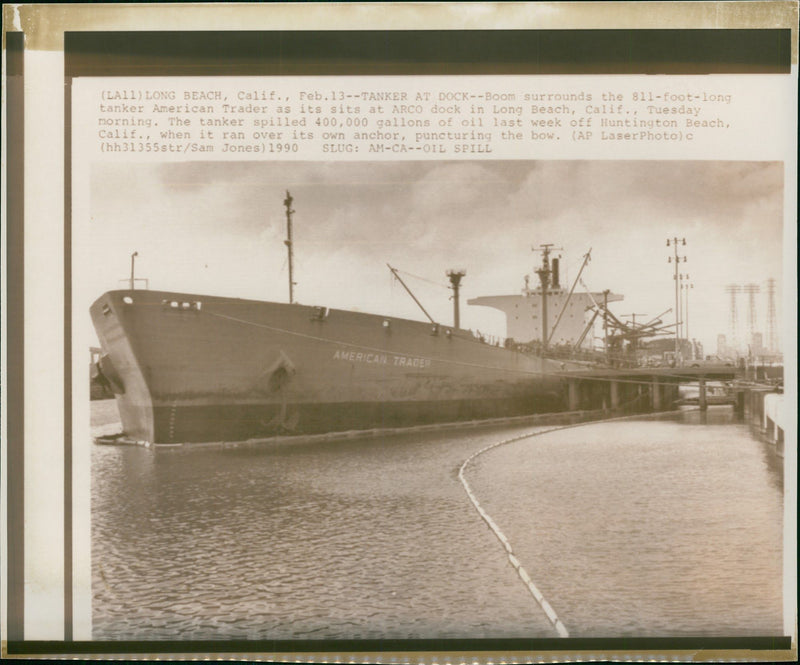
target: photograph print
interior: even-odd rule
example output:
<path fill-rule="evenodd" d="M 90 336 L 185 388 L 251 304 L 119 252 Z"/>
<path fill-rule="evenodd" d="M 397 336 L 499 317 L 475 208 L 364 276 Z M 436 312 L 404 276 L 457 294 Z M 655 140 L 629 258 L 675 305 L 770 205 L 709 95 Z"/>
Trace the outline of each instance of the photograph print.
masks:
<path fill-rule="evenodd" d="M 91 543 L 93 640 L 296 640 L 713 637 L 783 634 L 783 448 L 762 420 L 774 411 L 782 374 L 783 164 L 777 161 L 467 161 L 95 163 L 91 168 L 86 301 L 75 303 L 91 321 Z M 742 388 L 745 377 L 764 388 L 757 395 Z"/>

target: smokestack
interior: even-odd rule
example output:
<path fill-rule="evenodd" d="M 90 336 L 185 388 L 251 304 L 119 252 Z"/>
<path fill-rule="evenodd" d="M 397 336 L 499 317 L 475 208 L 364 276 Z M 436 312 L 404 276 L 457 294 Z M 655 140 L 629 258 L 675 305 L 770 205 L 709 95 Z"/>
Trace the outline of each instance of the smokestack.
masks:
<path fill-rule="evenodd" d="M 559 258 L 553 258 L 551 262 L 552 280 L 552 288 L 556 289 L 560 288 L 559 275 Z"/>

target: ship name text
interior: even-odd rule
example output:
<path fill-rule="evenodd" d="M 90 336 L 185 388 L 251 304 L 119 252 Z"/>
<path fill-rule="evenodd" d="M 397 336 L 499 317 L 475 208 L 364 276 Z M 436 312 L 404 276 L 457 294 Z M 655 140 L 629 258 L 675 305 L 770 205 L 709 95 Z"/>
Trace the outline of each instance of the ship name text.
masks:
<path fill-rule="evenodd" d="M 411 368 L 425 368 L 431 366 L 431 360 L 426 358 L 411 357 L 400 355 L 376 353 L 372 352 L 367 353 L 363 352 L 335 350 L 333 357 L 334 360 L 340 360 L 373 364 L 390 365 Z"/>

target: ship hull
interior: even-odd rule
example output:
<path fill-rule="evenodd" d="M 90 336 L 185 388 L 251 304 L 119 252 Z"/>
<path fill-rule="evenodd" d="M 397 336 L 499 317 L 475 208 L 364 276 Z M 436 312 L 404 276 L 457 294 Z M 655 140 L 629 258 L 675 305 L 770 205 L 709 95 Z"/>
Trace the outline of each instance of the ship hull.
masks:
<path fill-rule="evenodd" d="M 99 371 L 115 393 L 125 434 L 132 439 L 153 443 L 236 441 L 286 434 L 309 434 L 505 417 L 564 410 L 566 388 L 555 374 L 564 364 L 484 343 L 466 331 L 389 317 L 313 307 L 144 290 L 107 292 L 91 306 L 91 316 L 104 352 Z"/>

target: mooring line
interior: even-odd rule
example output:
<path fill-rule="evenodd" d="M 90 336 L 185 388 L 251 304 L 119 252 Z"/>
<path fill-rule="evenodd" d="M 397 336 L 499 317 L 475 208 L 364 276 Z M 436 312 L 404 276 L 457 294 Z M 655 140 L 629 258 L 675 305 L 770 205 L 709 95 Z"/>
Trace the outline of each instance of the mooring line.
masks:
<path fill-rule="evenodd" d="M 509 562 L 516 571 L 521 580 L 543 611 L 560 637 L 569 637 L 569 632 L 552 607 L 535 584 L 515 554 L 509 541 L 496 524 L 480 504 L 465 477 L 465 471 L 468 465 L 477 457 L 497 447 L 525 439 L 539 436 L 558 431 L 580 427 L 593 424 L 630 420 L 641 418 L 642 414 L 631 415 L 554 427 L 533 432 L 529 432 L 490 444 L 473 453 L 464 461 L 459 469 L 458 477 L 475 509 L 503 546 L 506 551 Z M 653 414 L 647 414 L 647 417 L 661 416 L 675 412 L 660 412 Z"/>

